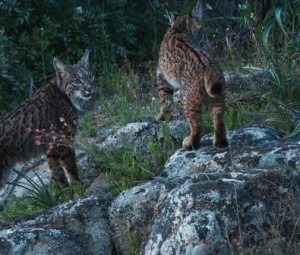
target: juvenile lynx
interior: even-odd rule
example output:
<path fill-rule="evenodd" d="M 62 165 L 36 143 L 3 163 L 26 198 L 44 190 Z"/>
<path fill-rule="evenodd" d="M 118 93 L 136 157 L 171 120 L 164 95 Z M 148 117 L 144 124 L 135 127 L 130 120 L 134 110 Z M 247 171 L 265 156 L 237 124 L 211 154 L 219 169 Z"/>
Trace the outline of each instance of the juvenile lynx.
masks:
<path fill-rule="evenodd" d="M 4 116 L 0 123 L 0 187 L 5 182 L 10 168 L 18 161 L 31 158 L 41 153 L 46 153 L 49 167 L 52 175 L 52 181 L 61 183 L 66 185 L 75 181 L 79 180 L 77 171 L 75 154 L 72 148 L 72 142 L 76 132 L 77 112 L 82 110 L 81 105 L 82 100 L 87 100 L 92 96 L 93 92 L 92 82 L 94 78 L 89 69 L 89 52 L 87 49 L 84 55 L 76 65 L 66 65 L 58 59 L 54 58 L 53 63 L 56 73 L 55 77 L 37 91 L 32 98 L 25 101 Z"/>
<path fill-rule="evenodd" d="M 156 120 L 164 120 L 172 117 L 172 103 L 174 91 L 179 89 L 182 97 L 185 113 L 189 121 L 190 129 L 190 135 L 183 140 L 183 147 L 188 148 L 196 148 L 200 145 L 201 131 L 201 107 L 203 103 L 209 103 L 213 120 L 215 136 L 214 139 L 214 145 L 220 147 L 228 145 L 225 127 L 223 119 L 225 104 L 224 90 L 225 82 L 222 70 L 210 55 L 199 47 L 203 33 L 203 28 L 201 23 L 203 16 L 203 8 L 202 4 L 199 0 L 190 14 L 183 16 L 176 17 L 171 12 L 167 12 L 171 25 L 164 37 L 160 48 L 159 61 L 157 71 L 158 86 L 161 108 Z"/>

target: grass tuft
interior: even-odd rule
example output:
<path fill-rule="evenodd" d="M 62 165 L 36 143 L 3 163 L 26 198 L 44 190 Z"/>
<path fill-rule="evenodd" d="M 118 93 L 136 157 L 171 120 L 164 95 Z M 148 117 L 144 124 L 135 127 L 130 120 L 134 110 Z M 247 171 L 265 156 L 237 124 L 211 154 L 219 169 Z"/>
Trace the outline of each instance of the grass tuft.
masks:
<path fill-rule="evenodd" d="M 17 174 L 21 176 L 25 181 L 17 183 L 7 183 L 9 184 L 17 186 L 26 190 L 27 195 L 22 197 L 12 196 L 12 201 L 4 206 L 0 219 L 5 221 L 13 219 L 20 216 L 28 216 L 33 215 L 46 209 L 53 207 L 76 197 L 81 197 L 84 193 L 84 188 L 82 184 L 78 183 L 67 187 L 57 184 L 49 186 L 50 185 L 45 184 L 38 174 L 35 171 L 34 173 L 38 180 L 39 181 L 35 181 L 29 177 L 25 174 L 16 170 L 14 170 Z"/>

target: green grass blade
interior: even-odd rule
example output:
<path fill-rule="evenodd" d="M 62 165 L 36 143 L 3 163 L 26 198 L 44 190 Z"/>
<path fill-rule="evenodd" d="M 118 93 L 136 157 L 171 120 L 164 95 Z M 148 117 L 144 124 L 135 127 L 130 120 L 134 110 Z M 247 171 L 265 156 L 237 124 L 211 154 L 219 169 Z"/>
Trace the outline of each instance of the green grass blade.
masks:
<path fill-rule="evenodd" d="M 300 123 L 299 123 L 292 132 L 292 133 L 288 135 L 283 139 L 288 139 L 296 136 L 300 134 Z"/>
<path fill-rule="evenodd" d="M 41 188 L 40 187 L 40 185 L 28 176 L 25 174 L 21 172 L 16 170 L 17 169 L 13 169 L 14 173 L 15 172 L 29 183 L 32 187 L 32 188 L 37 189 Z M 19 186 L 18 185 L 17 182 L 15 185 Z M 37 175 L 36 172 L 35 173 L 34 171 L 35 175 Z"/>
<path fill-rule="evenodd" d="M 269 21 L 266 25 L 263 30 L 263 42 L 266 48 L 267 47 L 268 49 L 269 36 L 271 31 L 274 26 L 274 22 L 273 21 Z"/>
<path fill-rule="evenodd" d="M 278 24 L 283 33 L 286 38 L 287 40 L 288 38 L 288 36 L 286 30 L 284 28 L 281 17 L 282 13 L 285 10 L 281 7 L 277 7 L 275 10 L 275 17 Z"/>

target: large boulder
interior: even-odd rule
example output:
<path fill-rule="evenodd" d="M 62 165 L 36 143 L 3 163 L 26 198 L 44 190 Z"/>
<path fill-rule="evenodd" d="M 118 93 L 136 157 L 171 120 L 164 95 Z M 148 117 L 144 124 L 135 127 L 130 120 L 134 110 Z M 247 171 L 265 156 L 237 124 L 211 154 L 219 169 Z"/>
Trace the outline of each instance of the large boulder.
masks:
<path fill-rule="evenodd" d="M 14 222 L 1 226 L 0 235 L 0 255 L 34 255 L 38 254 L 49 255 L 83 255 L 109 255 L 112 251 L 112 243 L 109 230 L 108 217 L 108 208 L 110 204 L 110 199 L 102 196 L 96 197 L 92 196 L 87 198 L 83 198 L 63 204 L 41 214 L 33 219 L 24 219 L 19 222 Z"/>
<path fill-rule="evenodd" d="M 300 228 L 297 223 L 299 218 L 300 208 L 299 193 L 300 177 L 288 178 L 275 172 L 261 173 L 253 177 L 227 178 L 221 175 L 216 180 L 214 176 L 200 174 L 196 175 L 185 183 L 170 191 L 161 211 L 154 217 L 151 228 L 151 233 L 145 246 L 140 254 L 151 255 L 157 254 L 204 255 L 257 254 L 296 254 L 300 251 L 295 239 L 299 234 Z"/>
<path fill-rule="evenodd" d="M 110 209 L 110 220 L 116 242 L 122 254 L 139 254 L 143 255 L 168 254 L 190 254 L 199 255 L 218 254 L 222 255 L 239 254 L 298 254 L 299 250 L 298 240 L 300 228 L 298 222 L 300 210 L 300 175 L 287 176 L 276 171 L 267 171 L 256 170 L 250 175 L 239 173 L 216 174 L 210 173 L 195 174 L 191 177 L 169 178 L 165 180 L 159 179 L 140 185 L 122 193 L 113 203 Z"/>

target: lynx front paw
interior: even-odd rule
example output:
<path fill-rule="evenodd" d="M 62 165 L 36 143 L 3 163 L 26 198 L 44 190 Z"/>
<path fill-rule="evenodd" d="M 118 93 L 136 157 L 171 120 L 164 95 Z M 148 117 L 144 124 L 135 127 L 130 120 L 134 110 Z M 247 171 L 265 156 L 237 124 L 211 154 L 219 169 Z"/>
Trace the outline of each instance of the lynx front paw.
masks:
<path fill-rule="evenodd" d="M 160 115 L 157 115 L 155 119 L 157 120 L 155 121 L 160 121 L 164 120 L 164 116 L 162 114 L 158 114 Z"/>
<path fill-rule="evenodd" d="M 186 149 L 198 149 L 196 148 L 200 147 L 200 139 L 196 138 L 191 138 L 193 137 L 190 136 L 186 137 L 183 141 L 182 146 Z"/>
<path fill-rule="evenodd" d="M 213 142 L 213 144 L 214 146 L 222 148 L 223 147 L 228 147 L 228 145 L 229 145 L 227 140 L 225 139 L 221 140 L 217 140 Z"/>

